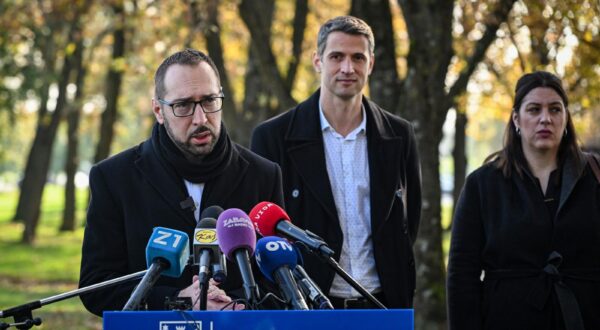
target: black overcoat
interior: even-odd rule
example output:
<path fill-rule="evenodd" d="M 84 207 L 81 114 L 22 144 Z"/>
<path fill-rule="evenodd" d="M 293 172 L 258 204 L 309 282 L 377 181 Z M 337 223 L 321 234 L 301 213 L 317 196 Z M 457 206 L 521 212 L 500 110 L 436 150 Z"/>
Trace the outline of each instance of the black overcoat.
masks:
<path fill-rule="evenodd" d="M 563 329 L 562 315 L 556 291 L 566 288 L 574 294 L 586 329 L 600 329 L 600 187 L 588 164 L 582 163 L 577 165 L 575 160 L 567 159 L 561 169 L 561 186 L 558 210 L 553 217 L 544 204 L 544 197 L 536 179 L 527 171 L 522 178 L 515 174 L 506 179 L 494 163 L 488 163 L 469 175 L 457 205 L 453 223 L 447 282 L 449 320 L 452 329 L 466 330 L 479 329 Z"/>
<path fill-rule="evenodd" d="M 82 252 L 80 287 L 89 285 L 146 269 L 145 248 L 154 227 L 160 226 L 186 232 L 191 239 L 197 223 L 191 209 L 182 209 L 179 203 L 188 197 L 182 178 L 177 177 L 160 162 L 153 149 L 151 140 L 147 140 L 138 146 L 125 151 L 95 165 L 90 172 L 91 201 L 89 206 Z M 231 144 L 238 156 L 220 176 L 206 183 L 201 202 L 201 210 L 213 205 L 218 205 L 225 209 L 238 207 L 248 213 L 257 203 L 266 200 L 282 203 L 281 172 L 278 165 L 261 157 L 238 145 Z M 88 310 L 100 316 L 104 310 L 120 310 L 125 304 L 134 287 L 134 283 L 82 296 L 82 301 Z M 191 284 L 193 273 L 188 267 L 180 278 L 160 277 L 147 299 L 149 309 L 163 309 L 165 296 L 171 296 Z M 223 287 L 229 294 L 241 286 L 241 279 L 236 265 L 228 261 L 228 279 Z"/>
<path fill-rule="evenodd" d="M 377 271 L 389 308 L 411 308 L 415 287 L 415 264 L 413 252 L 413 244 L 417 235 L 420 216 L 421 199 L 420 170 L 414 132 L 410 123 L 381 109 L 374 103 L 363 97 L 363 103 L 367 118 L 367 141 L 370 183 L 371 219 L 372 240 Z M 343 237 L 326 167 L 323 141 L 319 116 L 319 90 L 308 99 L 289 111 L 263 123 L 253 131 L 251 150 L 281 165 L 283 178 L 285 207 L 293 223 L 322 237 L 336 253 L 335 258 L 339 260 Z M 329 292 L 335 272 L 317 258 L 305 255 L 305 269 L 325 293 Z"/>

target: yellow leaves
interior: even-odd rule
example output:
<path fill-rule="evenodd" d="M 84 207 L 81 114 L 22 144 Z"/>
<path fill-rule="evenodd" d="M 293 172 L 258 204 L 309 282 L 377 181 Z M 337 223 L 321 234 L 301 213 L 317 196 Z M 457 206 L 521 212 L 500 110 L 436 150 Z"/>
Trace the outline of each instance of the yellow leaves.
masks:
<path fill-rule="evenodd" d="M 127 66 L 126 59 L 123 57 L 118 57 L 113 60 L 111 64 L 111 68 L 112 70 L 117 72 L 121 72 L 125 71 Z"/>
<path fill-rule="evenodd" d="M 585 109 L 590 107 L 591 106 L 591 102 L 589 98 L 587 97 L 583 97 L 581 100 L 581 104 L 582 108 L 584 108 Z"/>
<path fill-rule="evenodd" d="M 76 48 L 76 44 L 72 42 L 70 42 L 66 47 L 65 51 L 65 55 L 70 56 L 68 55 L 72 55 L 75 52 Z"/>
<path fill-rule="evenodd" d="M 583 39 L 587 42 L 592 42 L 594 37 L 594 36 L 591 30 L 587 29 L 583 35 Z"/>

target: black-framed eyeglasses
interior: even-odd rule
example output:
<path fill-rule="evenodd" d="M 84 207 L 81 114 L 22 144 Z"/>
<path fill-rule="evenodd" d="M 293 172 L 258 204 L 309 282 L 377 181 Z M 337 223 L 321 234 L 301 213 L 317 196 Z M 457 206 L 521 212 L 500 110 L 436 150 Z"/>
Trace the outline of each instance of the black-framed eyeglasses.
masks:
<path fill-rule="evenodd" d="M 185 117 L 192 116 L 195 112 L 196 106 L 199 105 L 204 113 L 207 114 L 218 112 L 222 110 L 224 95 L 222 94 L 218 96 L 210 96 L 202 99 L 198 101 L 190 100 L 179 101 L 173 102 L 158 98 L 159 103 L 165 105 L 170 106 L 173 112 L 174 116 L 179 117 Z"/>

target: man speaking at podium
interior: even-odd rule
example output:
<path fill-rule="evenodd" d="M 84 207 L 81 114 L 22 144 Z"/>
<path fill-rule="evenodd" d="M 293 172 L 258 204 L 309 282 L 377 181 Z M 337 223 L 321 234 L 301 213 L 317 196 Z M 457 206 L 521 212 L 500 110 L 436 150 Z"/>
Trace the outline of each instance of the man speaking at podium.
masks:
<path fill-rule="evenodd" d="M 153 113 L 157 121 L 153 127 L 151 137 L 139 145 L 118 154 L 95 165 L 90 172 L 91 201 L 88 210 L 82 252 L 80 287 L 89 285 L 146 269 L 145 248 L 154 227 L 160 226 L 186 232 L 191 238 L 199 219 L 200 211 L 217 204 L 223 208 L 239 208 L 247 212 L 260 201 L 267 200 L 282 204 L 281 173 L 277 164 L 262 158 L 231 141 L 221 120 L 223 97 L 219 74 L 213 61 L 202 52 L 190 48 L 176 53 L 164 60 L 155 73 L 155 94 L 152 100 Z M 197 302 L 198 283 L 189 266 L 178 279 L 161 276 L 146 299 L 148 308 L 154 310 L 164 309 L 165 298 L 190 297 Z M 80 297 L 86 308 L 100 317 L 103 311 L 122 309 L 136 284 L 130 283 Z M 222 287 L 228 294 L 242 296 L 235 291 L 241 287 L 241 279 L 236 266 L 229 266 L 227 280 Z M 219 309 L 229 300 L 220 301 L 218 296 L 209 302 L 207 308 Z M 215 290 L 214 285 L 208 292 Z"/>
<path fill-rule="evenodd" d="M 374 38 L 371 28 L 362 20 L 349 16 L 333 18 L 321 26 L 318 36 L 317 49 L 313 57 L 313 66 L 321 77 L 320 88 L 310 98 L 289 111 L 258 126 L 253 133 L 251 149 L 282 166 L 286 212 L 299 227 L 310 230 L 324 239 L 336 253 L 336 257 L 342 267 L 387 307 L 398 308 L 411 308 L 415 285 L 415 266 L 412 247 L 417 235 L 421 204 L 419 163 L 413 128 L 407 121 L 385 111 L 362 95 L 362 91 L 374 66 Z M 369 301 L 363 298 L 340 277 L 314 257 L 305 255 L 305 270 L 328 295 L 335 308 L 376 308 Z"/>

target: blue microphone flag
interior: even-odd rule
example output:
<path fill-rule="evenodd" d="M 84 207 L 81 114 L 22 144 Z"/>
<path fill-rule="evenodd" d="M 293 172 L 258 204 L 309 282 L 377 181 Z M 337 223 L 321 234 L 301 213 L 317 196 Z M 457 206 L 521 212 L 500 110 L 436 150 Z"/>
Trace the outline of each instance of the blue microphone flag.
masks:
<path fill-rule="evenodd" d="M 273 276 L 274 271 L 280 267 L 287 265 L 291 271 L 296 267 L 298 260 L 298 256 L 291 243 L 284 239 L 276 236 L 267 236 L 258 240 L 256 244 L 255 257 L 260 270 L 270 281 L 275 282 Z"/>
<path fill-rule="evenodd" d="M 146 256 L 147 266 L 150 267 L 154 260 L 160 257 L 169 263 L 170 267 L 160 274 L 171 277 L 179 277 L 186 265 L 190 255 L 189 248 L 189 236 L 184 232 L 172 229 L 161 227 L 155 227 L 146 247 Z"/>

